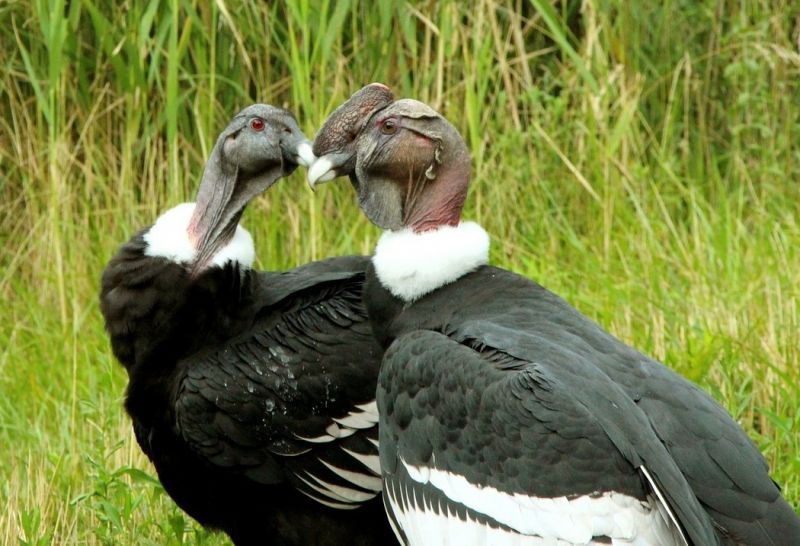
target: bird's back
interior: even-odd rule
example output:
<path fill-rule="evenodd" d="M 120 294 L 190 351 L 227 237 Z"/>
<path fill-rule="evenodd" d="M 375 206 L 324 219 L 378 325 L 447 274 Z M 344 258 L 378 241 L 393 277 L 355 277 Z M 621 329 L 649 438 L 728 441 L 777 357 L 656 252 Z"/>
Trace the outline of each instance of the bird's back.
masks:
<path fill-rule="evenodd" d="M 763 457 L 744 431 L 716 401 L 692 383 L 661 364 L 619 341 L 557 296 L 526 278 L 498 268 L 485 266 L 419 300 L 406 312 L 399 301 L 381 288 L 369 288 L 370 314 L 385 326 L 376 331 L 385 344 L 389 338 L 414 330 L 439 330 L 464 344 L 522 360 L 558 358 L 569 356 L 591 363 L 620 387 L 644 414 L 656 435 L 665 446 L 700 502 L 715 522 L 722 544 L 800 544 L 800 521 L 770 477 Z M 523 337 L 534 341 L 538 348 L 533 355 L 517 341 Z"/>

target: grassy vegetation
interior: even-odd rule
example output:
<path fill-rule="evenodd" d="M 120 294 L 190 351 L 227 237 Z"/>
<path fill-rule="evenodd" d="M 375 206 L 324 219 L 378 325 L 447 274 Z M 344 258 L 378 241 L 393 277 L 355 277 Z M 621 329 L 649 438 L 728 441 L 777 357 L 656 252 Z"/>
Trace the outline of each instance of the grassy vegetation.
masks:
<path fill-rule="evenodd" d="M 791 503 L 800 507 L 800 82 L 800 8 L 793 0 L 628 2 L 623 0 L 483 0 L 466 7 L 452 1 L 413 3 L 297 0 L 283 3 L 170 0 L 130 0 L 112 7 L 96 0 L 13 0 L 0 5 L 0 298 L 0 544 L 224 544 L 223 538 L 203 533 L 171 503 L 136 445 L 121 407 L 126 378 L 110 353 L 96 302 L 100 272 L 115 247 L 169 206 L 190 199 L 215 136 L 235 110 L 258 99 L 292 109 L 310 136 L 332 108 L 363 84 L 378 79 L 441 110 L 462 129 L 474 153 L 474 184 L 466 216 L 481 221 L 493 236 L 492 261 L 537 279 L 620 336 L 701 384 L 730 410 L 761 448 Z M 369 252 L 378 235 L 357 210 L 348 184 L 329 185 L 312 197 L 299 172 L 251 205 L 244 221 L 255 237 L 261 268 L 282 268 L 330 255 Z"/>

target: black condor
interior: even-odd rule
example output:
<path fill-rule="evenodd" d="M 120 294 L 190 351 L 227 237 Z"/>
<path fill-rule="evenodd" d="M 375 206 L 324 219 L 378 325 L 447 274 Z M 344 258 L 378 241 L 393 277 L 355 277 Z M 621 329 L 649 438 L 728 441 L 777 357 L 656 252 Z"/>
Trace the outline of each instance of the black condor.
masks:
<path fill-rule="evenodd" d="M 742 545 L 755 546 L 800 544 L 800 521 L 770 478 L 765 460 L 738 424 L 707 394 L 666 367 L 615 338 L 550 291 L 525 277 L 488 265 L 489 236 L 479 225 L 460 219 L 470 177 L 470 157 L 463 139 L 449 122 L 425 104 L 412 100 L 363 101 L 386 87 L 368 85 L 333 113 L 316 137 L 314 151 L 318 158 L 308 171 L 310 184 L 349 174 L 363 212 L 384 231 L 368 271 L 363 297 L 375 334 L 386 351 L 379 374 L 380 456 L 384 485 L 384 503 L 400 540 L 407 545 L 442 546 L 448 544 L 491 545 Z"/>
<path fill-rule="evenodd" d="M 153 463 L 164 488 L 183 510 L 207 527 L 224 530 L 237 545 L 369 545 L 395 542 L 381 505 L 375 385 L 382 351 L 372 336 L 361 297 L 367 259 L 357 256 L 328 259 L 279 273 L 253 270 L 254 248 L 250 235 L 238 223 L 247 202 L 314 156 L 291 113 L 261 103 L 247 108 L 235 116 L 219 137 L 206 166 L 195 202 L 176 206 L 122 246 L 103 272 L 100 302 L 114 352 L 130 376 L 125 407 L 132 420 L 137 442 Z"/>

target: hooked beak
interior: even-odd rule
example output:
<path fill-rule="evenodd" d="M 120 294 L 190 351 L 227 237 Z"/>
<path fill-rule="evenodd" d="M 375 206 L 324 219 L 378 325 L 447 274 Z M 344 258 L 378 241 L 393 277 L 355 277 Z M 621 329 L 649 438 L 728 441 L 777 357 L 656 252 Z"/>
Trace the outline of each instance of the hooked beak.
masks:
<path fill-rule="evenodd" d="M 307 177 L 310 188 L 314 190 L 316 185 L 353 172 L 355 168 L 356 150 L 354 141 L 362 127 L 373 114 L 394 102 L 394 95 L 388 87 L 379 83 L 372 83 L 360 89 L 334 111 L 326 120 L 315 137 L 313 149 L 319 156 L 309 169 Z"/>
<path fill-rule="evenodd" d="M 313 144 L 303 134 L 298 131 L 297 134 L 293 134 L 286 140 L 282 140 L 281 145 L 282 152 L 284 159 L 294 166 L 300 165 L 307 168 L 317 159 L 313 152 Z"/>
<path fill-rule="evenodd" d="M 342 168 L 354 159 L 354 154 L 347 152 L 334 152 L 322 156 L 316 159 L 310 167 L 307 175 L 309 187 L 314 191 L 317 184 L 329 181 L 348 173 L 342 172 Z"/>

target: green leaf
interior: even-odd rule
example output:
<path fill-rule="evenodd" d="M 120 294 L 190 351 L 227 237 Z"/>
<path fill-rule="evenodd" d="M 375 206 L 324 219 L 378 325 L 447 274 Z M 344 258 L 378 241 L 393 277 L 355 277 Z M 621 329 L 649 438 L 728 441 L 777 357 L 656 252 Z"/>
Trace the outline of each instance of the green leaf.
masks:
<path fill-rule="evenodd" d="M 541 16 L 551 33 L 553 39 L 559 47 L 573 62 L 576 68 L 583 79 L 589 86 L 594 93 L 599 93 L 599 85 L 589 69 L 586 65 L 583 60 L 569 42 L 564 31 L 565 25 L 547 0 L 530 0 L 531 3 Z"/>

